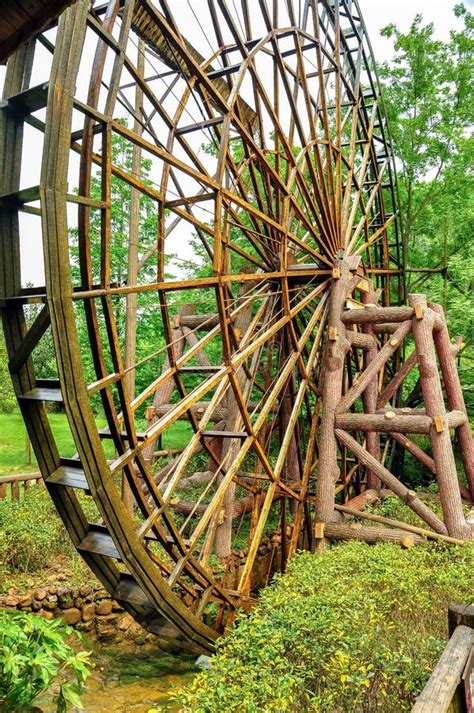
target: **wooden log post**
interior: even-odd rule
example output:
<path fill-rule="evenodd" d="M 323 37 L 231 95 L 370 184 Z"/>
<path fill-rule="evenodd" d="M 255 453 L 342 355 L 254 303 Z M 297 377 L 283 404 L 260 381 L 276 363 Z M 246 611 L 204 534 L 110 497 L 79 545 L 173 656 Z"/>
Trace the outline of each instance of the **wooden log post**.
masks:
<path fill-rule="evenodd" d="M 230 556 L 232 544 L 232 527 L 236 485 L 232 481 L 227 488 L 222 503 L 222 508 L 217 514 L 217 525 L 214 538 L 214 552 L 217 557 L 224 559 Z M 228 430 L 237 432 L 241 427 L 241 412 L 234 392 L 230 389 L 227 401 L 227 417 L 226 421 Z M 227 468 L 232 463 L 233 457 L 239 452 L 240 444 L 239 439 L 227 438 L 222 441 L 222 461 L 227 463 Z M 234 325 L 236 335 L 244 336 L 251 323 L 252 315 L 250 305 L 236 316 Z M 236 378 L 240 391 L 244 394 L 244 388 L 247 378 L 243 365 L 237 371 Z M 240 287 L 238 296 L 242 297 L 252 289 L 253 282 L 245 282 Z M 224 476 L 222 474 L 218 478 L 219 483 Z M 211 523 L 210 533 L 213 529 Z M 248 268 L 249 272 L 254 270 Z"/>
<path fill-rule="evenodd" d="M 436 353 L 433 337 L 433 330 L 440 317 L 428 307 L 425 296 L 418 294 L 411 294 L 408 301 L 415 311 L 413 322 L 413 332 L 420 374 L 421 386 L 427 414 L 435 421 L 431 429 L 431 439 L 442 508 L 444 519 L 449 535 L 462 539 L 471 539 L 471 531 L 464 516 L 455 460 L 448 425 L 446 411 L 436 357 Z"/>
<path fill-rule="evenodd" d="M 378 374 L 375 374 L 369 382 L 362 395 L 364 410 L 367 414 L 371 414 L 375 413 L 377 407 L 378 389 Z M 377 347 L 374 336 L 373 327 L 372 323 L 365 323 L 362 327 L 364 333 L 372 337 L 373 344 L 370 349 L 363 351 L 363 367 L 365 371 L 377 355 Z M 380 456 L 380 437 L 377 431 L 368 431 L 366 435 L 366 450 L 379 461 Z M 367 476 L 367 489 L 381 490 L 381 482 L 372 469 L 367 468 L 366 472 Z M 369 291 L 362 293 L 362 301 L 364 305 L 375 303 L 375 295 L 372 283 L 371 281 Z"/>
<path fill-rule="evenodd" d="M 174 377 L 170 377 L 156 389 L 153 401 L 153 408 L 150 409 L 150 416 L 148 419 L 147 428 L 149 428 L 159 419 L 154 410 L 163 405 L 170 403 L 171 396 L 175 386 Z M 178 318 L 170 331 L 173 352 L 175 360 L 179 359 L 182 355 L 184 351 L 185 339 L 180 323 L 179 319 L 181 315 L 190 314 L 194 311 L 194 304 L 185 304 L 181 306 Z M 149 439 L 143 450 L 143 456 L 146 463 L 151 464 L 155 449 L 156 437 Z M 162 371 L 165 372 L 170 368 L 169 357 L 167 356 L 164 361 Z"/>
<path fill-rule="evenodd" d="M 443 320 L 443 327 L 434 331 L 434 341 L 444 381 L 449 408 L 467 413 L 458 372 L 455 361 L 456 347 L 451 344 L 443 310 L 440 305 L 430 304 L 430 306 Z M 469 484 L 471 498 L 474 502 L 474 443 L 469 422 L 467 421 L 456 428 L 456 435 L 458 442 L 465 473 Z"/>
<path fill-rule="evenodd" d="M 124 364 L 126 371 L 124 379 L 124 385 L 130 401 L 135 398 L 135 389 L 136 373 L 134 367 L 136 360 L 137 312 L 137 295 L 134 291 L 126 295 L 125 336 L 125 345 Z M 130 201 L 127 279 L 128 284 L 133 285 L 137 284 L 138 272 L 138 248 L 140 236 L 140 192 L 132 186 Z M 142 133 L 142 126 L 139 120 L 143 105 L 143 92 L 137 83 L 135 87 L 135 111 L 134 130 L 140 137 Z M 127 510 L 133 514 L 135 500 L 130 486 L 124 473 L 122 477 L 122 499 Z M 134 144 L 132 150 L 132 174 L 136 177 L 140 176 L 142 155 L 141 148 L 138 144 Z M 144 71 L 144 40 L 138 39 L 138 50 L 137 69 L 142 75 Z"/>
<path fill-rule="evenodd" d="M 351 345 L 347 338 L 345 326 L 341 320 L 341 315 L 346 297 L 351 276 L 349 266 L 346 260 L 338 260 L 334 268 L 334 277 L 330 292 L 327 329 L 327 336 L 323 360 L 323 369 L 322 397 L 323 411 L 321 421 L 319 451 L 318 474 L 316 494 L 316 520 L 320 523 L 327 523 L 335 518 L 335 483 L 339 475 L 337 456 L 338 446 L 334 430 L 334 422 L 336 409 L 341 399 L 344 369 L 345 356 Z M 320 547 L 324 541 L 319 539 Z"/>

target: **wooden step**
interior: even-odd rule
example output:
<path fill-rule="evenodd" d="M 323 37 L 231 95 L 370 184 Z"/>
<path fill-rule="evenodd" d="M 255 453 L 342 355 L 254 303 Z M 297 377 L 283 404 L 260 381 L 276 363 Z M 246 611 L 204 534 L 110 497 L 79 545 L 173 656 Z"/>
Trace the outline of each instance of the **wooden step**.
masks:
<path fill-rule="evenodd" d="M 38 379 L 34 388 L 17 397 L 22 400 L 32 400 L 56 402 L 63 402 L 63 398 L 61 392 L 59 380 L 42 380 Z"/>
<path fill-rule="evenodd" d="M 34 186 L 10 193 L 1 195 L 0 198 L 0 208 L 10 208 L 39 200 L 40 195 L 39 192 L 39 186 Z"/>
<path fill-rule="evenodd" d="M 17 118 L 32 113 L 41 109 L 46 108 L 47 104 L 49 82 L 44 82 L 17 94 L 11 96 L 0 103 L 0 109 L 8 109 L 14 112 Z"/>
<path fill-rule="evenodd" d="M 204 121 L 184 126 L 177 129 L 176 134 L 181 135 L 192 132 L 206 129 L 216 125 L 221 124 L 223 120 L 223 116 L 218 116 Z"/>
<path fill-rule="evenodd" d="M 245 432 L 213 430 L 203 432 L 203 436 L 209 438 L 214 438 L 218 437 L 225 438 L 235 438 L 243 440 L 247 438 L 248 434 Z"/>
<path fill-rule="evenodd" d="M 14 306 L 25 304 L 41 303 L 46 301 L 46 287 L 42 286 L 37 286 L 39 287 L 25 288 L 20 289 L 19 295 L 10 296 L 6 296 L 1 300 L 2 306 L 8 307 L 13 305 Z"/>
<path fill-rule="evenodd" d="M 112 439 L 113 437 L 108 427 L 98 431 L 100 438 L 105 439 Z M 137 432 L 136 435 L 137 441 L 144 441 L 147 437 L 146 433 L 142 432 Z M 121 431 L 120 434 L 121 439 L 127 441 L 129 437 L 127 431 Z"/>
<path fill-rule="evenodd" d="M 113 594 L 114 599 L 119 602 L 125 602 L 134 606 L 138 606 L 148 609 L 154 609 L 154 606 L 143 591 L 132 575 L 128 573 L 120 573 L 120 581 Z"/>
<path fill-rule="evenodd" d="M 90 492 L 86 477 L 80 461 L 73 459 L 61 458 L 61 464 L 58 469 L 47 478 L 47 483 L 50 484 L 76 488 L 82 490 L 88 494 L 90 494 Z"/>
<path fill-rule="evenodd" d="M 121 561 L 121 557 L 107 528 L 103 525 L 89 524 L 89 531 L 85 537 L 78 546 L 78 550 L 113 558 Z"/>

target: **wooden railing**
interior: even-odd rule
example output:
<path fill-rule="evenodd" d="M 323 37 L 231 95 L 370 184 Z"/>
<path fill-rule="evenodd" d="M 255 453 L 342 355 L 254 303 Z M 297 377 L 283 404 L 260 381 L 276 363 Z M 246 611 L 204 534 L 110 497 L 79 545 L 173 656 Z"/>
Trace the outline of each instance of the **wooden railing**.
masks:
<path fill-rule="evenodd" d="M 13 500 L 18 500 L 20 496 L 21 490 L 25 491 L 33 484 L 42 484 L 42 478 L 40 472 L 35 472 L 33 473 L 8 475 L 4 476 L 0 476 L 0 500 L 9 497 Z"/>
<path fill-rule="evenodd" d="M 473 713 L 474 659 L 474 606 L 450 605 L 449 610 L 449 628 L 450 638 L 446 647 L 428 681 L 412 709 L 412 713 Z"/>

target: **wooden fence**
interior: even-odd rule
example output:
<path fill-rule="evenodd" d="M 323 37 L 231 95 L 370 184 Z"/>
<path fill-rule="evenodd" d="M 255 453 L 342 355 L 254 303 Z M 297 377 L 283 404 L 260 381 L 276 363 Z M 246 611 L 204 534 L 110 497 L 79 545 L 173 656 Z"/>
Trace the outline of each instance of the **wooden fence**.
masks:
<path fill-rule="evenodd" d="M 0 500 L 10 497 L 13 500 L 17 500 L 20 498 L 21 488 L 24 491 L 33 484 L 41 484 L 43 483 L 41 475 L 38 471 L 33 473 L 8 475 L 4 476 L 0 476 Z"/>
<path fill-rule="evenodd" d="M 450 639 L 427 683 L 412 709 L 412 713 L 473 713 L 474 659 L 474 606 L 450 605 L 449 610 L 449 627 Z"/>

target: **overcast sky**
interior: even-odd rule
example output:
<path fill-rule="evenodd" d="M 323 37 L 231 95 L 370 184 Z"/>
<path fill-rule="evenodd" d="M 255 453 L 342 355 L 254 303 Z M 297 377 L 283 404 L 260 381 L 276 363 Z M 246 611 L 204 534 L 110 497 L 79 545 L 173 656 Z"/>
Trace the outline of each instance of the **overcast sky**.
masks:
<path fill-rule="evenodd" d="M 442 39 L 449 39 L 449 31 L 460 24 L 453 15 L 453 9 L 458 0 L 393 0 L 389 2 L 385 0 L 359 0 L 360 5 L 377 62 L 389 60 L 392 54 L 392 42 L 380 36 L 380 29 L 390 23 L 394 23 L 403 31 L 407 31 L 415 15 L 421 13 L 425 21 L 434 23 L 434 35 Z M 36 233 L 37 225 L 31 231 L 23 227 L 22 233 L 26 233 L 22 240 L 22 282 L 32 282 L 36 284 L 44 284 L 44 279 L 40 256 L 37 251 L 39 247 L 37 239 L 28 233 Z M 5 71 L 5 67 L 0 67 L 0 91 L 2 90 Z M 39 154 L 37 162 L 31 155 L 31 163 L 39 166 L 41 159 Z M 465 4 L 474 10 L 474 0 L 467 0 Z M 172 0 L 172 3 L 177 3 L 181 0 Z"/>

